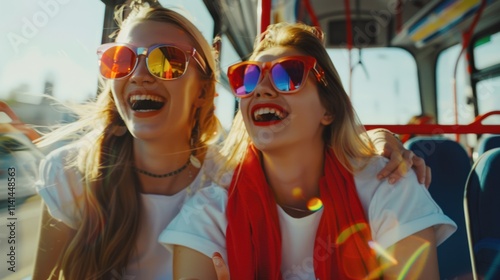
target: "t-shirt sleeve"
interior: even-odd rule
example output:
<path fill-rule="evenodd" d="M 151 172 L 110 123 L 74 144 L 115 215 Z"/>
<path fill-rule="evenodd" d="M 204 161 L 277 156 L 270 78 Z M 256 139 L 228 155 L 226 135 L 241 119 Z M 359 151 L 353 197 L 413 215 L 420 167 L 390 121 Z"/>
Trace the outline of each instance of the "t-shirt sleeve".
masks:
<path fill-rule="evenodd" d="M 200 190 L 184 204 L 180 212 L 176 217 L 159 236 L 159 242 L 166 246 L 169 251 L 172 251 L 174 245 L 179 245 L 187 247 L 197 251 L 211 258 L 214 252 L 219 252 L 227 261 L 226 242 L 225 236 L 227 225 L 227 220 L 225 212 L 227 203 L 227 189 L 216 185 L 213 185 Z"/>
<path fill-rule="evenodd" d="M 54 218 L 63 222 L 71 228 L 76 229 L 81 219 L 81 212 L 79 207 L 82 197 L 82 178 L 75 166 L 71 168 L 67 161 L 68 152 L 63 148 L 52 152 L 41 162 L 39 170 L 39 177 L 35 185 L 36 190 L 39 194 L 48 208 L 49 212 Z"/>
<path fill-rule="evenodd" d="M 436 241 L 438 245 L 445 241 L 450 235 L 454 233 L 457 227 L 455 223 L 448 217 L 443 212 L 437 204 L 432 198 L 425 186 L 419 183 L 413 170 L 410 170 L 406 176 L 401 179 L 398 183 L 391 185 L 386 180 L 382 180 L 374 192 L 368 209 L 368 213 L 373 239 L 385 248 L 393 245 L 399 241 L 413 234 L 430 227 L 434 227 L 436 236 Z M 385 163 L 379 161 L 380 169 Z"/>

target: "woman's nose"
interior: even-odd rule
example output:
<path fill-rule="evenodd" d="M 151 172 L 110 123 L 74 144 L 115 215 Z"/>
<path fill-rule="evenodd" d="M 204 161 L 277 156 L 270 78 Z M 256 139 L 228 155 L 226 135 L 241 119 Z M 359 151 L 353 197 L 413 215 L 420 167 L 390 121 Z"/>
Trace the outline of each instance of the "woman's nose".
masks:
<path fill-rule="evenodd" d="M 151 83 L 155 81 L 155 77 L 149 72 L 147 65 L 147 61 L 145 56 L 139 56 L 139 58 L 136 66 L 130 77 L 130 82 L 141 84 L 145 82 L 149 82 Z"/>
<path fill-rule="evenodd" d="M 272 84 L 271 79 L 269 72 L 267 72 L 263 78 L 257 85 L 255 89 L 255 93 L 256 97 L 267 97 L 269 98 L 276 97 L 278 94 L 276 90 Z"/>

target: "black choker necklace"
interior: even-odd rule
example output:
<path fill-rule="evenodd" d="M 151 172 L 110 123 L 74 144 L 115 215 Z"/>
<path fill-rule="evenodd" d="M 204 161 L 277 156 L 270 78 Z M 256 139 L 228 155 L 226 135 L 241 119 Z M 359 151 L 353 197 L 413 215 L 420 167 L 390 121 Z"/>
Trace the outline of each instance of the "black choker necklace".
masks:
<path fill-rule="evenodd" d="M 178 169 L 164 174 L 154 174 L 144 170 L 134 167 L 135 171 L 148 176 L 156 178 L 163 178 L 172 176 L 176 175 L 180 173 L 185 169 L 187 168 L 191 161 L 191 160 L 192 159 L 188 158 L 187 162 L 182 166 Z"/>

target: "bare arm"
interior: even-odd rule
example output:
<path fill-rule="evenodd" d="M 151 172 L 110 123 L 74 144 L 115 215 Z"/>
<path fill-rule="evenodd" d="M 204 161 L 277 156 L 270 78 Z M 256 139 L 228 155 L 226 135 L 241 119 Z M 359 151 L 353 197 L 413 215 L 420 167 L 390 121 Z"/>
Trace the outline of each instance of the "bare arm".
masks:
<path fill-rule="evenodd" d="M 175 245 L 173 252 L 174 259 L 173 260 L 173 280 L 186 279 L 211 280 L 218 280 L 217 276 L 212 258 L 208 257 L 200 252 L 194 250 L 183 246 Z"/>
<path fill-rule="evenodd" d="M 435 236 L 434 229 L 430 227 L 405 238 L 388 248 L 388 252 L 392 256 L 392 260 L 383 256 L 379 257 L 382 267 L 389 267 L 384 272 L 384 279 L 439 279 L 439 274 Z"/>
<path fill-rule="evenodd" d="M 42 218 L 40 228 L 39 241 L 34 270 L 32 279 L 35 280 L 58 279 L 57 275 L 59 275 L 60 267 L 55 268 L 60 257 L 63 253 L 70 240 L 75 236 L 76 232 L 75 230 L 69 227 L 62 222 L 55 220 L 49 213 L 45 203 L 42 206 Z M 51 275 L 54 269 L 54 274 L 51 277 Z"/>

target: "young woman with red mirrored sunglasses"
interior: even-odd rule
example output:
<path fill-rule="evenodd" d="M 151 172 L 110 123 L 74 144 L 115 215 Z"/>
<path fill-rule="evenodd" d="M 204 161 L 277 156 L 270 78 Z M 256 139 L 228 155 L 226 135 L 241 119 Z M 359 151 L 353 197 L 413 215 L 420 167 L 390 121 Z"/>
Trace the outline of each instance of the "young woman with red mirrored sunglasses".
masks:
<path fill-rule="evenodd" d="M 163 242 L 174 247 L 174 276 L 179 277 L 205 279 L 221 279 L 314 279 L 439 279 L 436 246 L 449 237 L 456 229 L 455 223 L 447 217 L 432 199 L 424 185 L 418 182 L 416 175 L 412 170 L 394 186 L 386 180 L 378 180 L 377 175 L 387 160 L 377 155 L 374 146 L 366 137 L 326 50 L 316 35 L 317 29 L 301 24 L 280 23 L 270 26 L 257 43 L 249 62 L 245 62 L 229 67 L 228 78 L 236 96 L 241 97 L 240 110 L 222 151 L 227 154 L 229 169 L 235 168 L 229 188 L 214 186 L 202 189 L 184 205 L 179 216 L 171 222 L 165 233 L 167 237 Z M 211 256 L 218 253 L 214 258 L 215 266 L 221 268 L 224 262 L 228 264 L 229 270 L 214 270 Z M 193 209 L 204 209 L 188 220 L 182 219 Z M 188 243 L 180 236 L 192 236 Z"/>
<path fill-rule="evenodd" d="M 205 170 L 209 151 L 208 147 L 220 137 L 219 123 L 214 114 L 216 67 L 211 47 L 197 28 L 188 20 L 174 11 L 162 8 L 133 8 L 130 15 L 122 24 L 115 43 L 105 44 L 98 48 L 99 68 L 101 76 L 105 79 L 105 85 L 97 100 L 83 107 L 81 119 L 44 136 L 44 145 L 66 137 L 79 137 L 75 142 L 50 153 L 41 166 L 41 178 L 36 187 L 44 202 L 40 239 L 33 279 L 110 279 L 131 277 L 137 279 L 172 279 L 172 255 L 157 240 L 160 233 L 177 213 L 182 205 L 197 189 L 212 184 Z"/>

